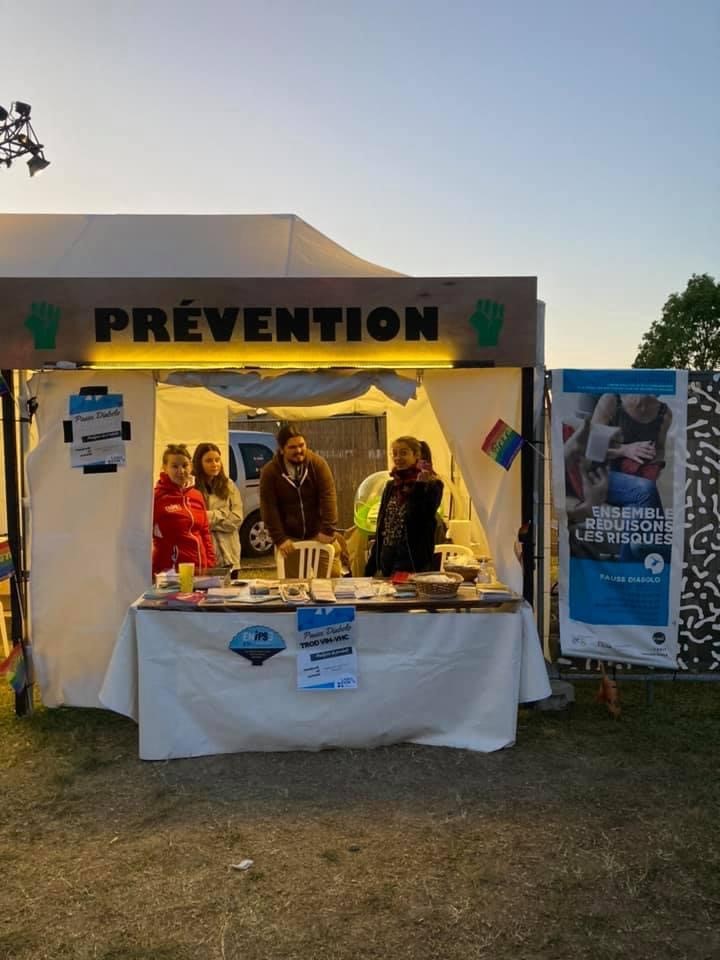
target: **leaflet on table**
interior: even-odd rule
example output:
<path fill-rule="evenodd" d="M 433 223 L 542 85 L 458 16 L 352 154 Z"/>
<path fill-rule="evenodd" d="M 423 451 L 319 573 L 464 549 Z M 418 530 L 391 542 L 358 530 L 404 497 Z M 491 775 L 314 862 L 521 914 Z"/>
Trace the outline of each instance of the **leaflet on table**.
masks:
<path fill-rule="evenodd" d="M 355 643 L 355 608 L 350 606 L 334 606 L 297 609 L 297 689 L 302 690 L 351 690 L 357 688 L 357 657 Z"/>
<path fill-rule="evenodd" d="M 71 458 L 71 467 L 112 464 L 124 465 L 126 461 L 125 447 L 122 435 L 123 394 L 108 394 L 102 395 L 93 394 L 89 395 L 70 395 L 69 400 L 69 412 L 72 429 Z"/>
<path fill-rule="evenodd" d="M 376 597 L 373 588 L 372 578 L 340 578 L 333 580 L 333 587 L 335 596 L 337 600 L 350 599 L 368 599 Z"/>
<path fill-rule="evenodd" d="M 336 599 L 333 587 L 333 582 L 329 579 L 315 578 L 310 581 L 309 589 L 312 598 L 315 602 L 322 603 L 334 603 Z"/>
<path fill-rule="evenodd" d="M 179 589 L 179 575 L 176 570 L 172 569 L 155 574 L 155 588 L 160 590 Z M 195 574 L 193 577 L 193 588 L 196 590 L 206 590 L 210 588 L 218 588 L 223 586 L 226 578 L 224 576 L 216 575 Z"/>
<path fill-rule="evenodd" d="M 209 588 L 202 606 L 225 605 L 231 606 L 236 605 L 261 603 L 277 599 L 277 592 L 271 593 L 269 589 L 259 593 L 254 590 L 251 584 L 234 587 L 223 587 Z"/>
<path fill-rule="evenodd" d="M 507 601 L 520 599 L 518 594 L 513 593 L 507 585 L 496 581 L 495 583 L 477 584 L 476 592 L 479 598 L 488 601 Z"/>
<path fill-rule="evenodd" d="M 205 593 L 200 591 L 186 593 L 169 591 L 162 591 L 155 589 L 146 592 L 138 605 L 144 609 L 189 610 L 196 609 L 205 603 Z"/>

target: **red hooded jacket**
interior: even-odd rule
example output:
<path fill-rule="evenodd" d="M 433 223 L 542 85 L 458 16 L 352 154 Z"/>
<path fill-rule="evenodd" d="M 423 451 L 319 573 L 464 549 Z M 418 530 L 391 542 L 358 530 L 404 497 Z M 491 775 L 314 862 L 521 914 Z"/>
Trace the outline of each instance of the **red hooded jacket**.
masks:
<path fill-rule="evenodd" d="M 202 494 L 193 487 L 183 489 L 173 482 L 165 472 L 161 472 L 154 490 L 152 570 L 154 574 L 175 567 L 178 562 L 193 562 L 197 570 L 215 566 L 215 553 L 209 529 L 206 508 Z"/>

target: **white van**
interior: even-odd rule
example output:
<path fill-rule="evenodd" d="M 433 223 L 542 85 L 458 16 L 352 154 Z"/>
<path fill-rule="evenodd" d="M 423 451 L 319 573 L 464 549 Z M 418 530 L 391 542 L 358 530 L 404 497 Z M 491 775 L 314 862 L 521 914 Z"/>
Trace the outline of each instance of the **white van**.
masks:
<path fill-rule="evenodd" d="M 244 520 L 240 530 L 240 537 L 242 557 L 246 558 L 266 556 L 272 552 L 273 544 L 261 519 L 260 511 L 259 478 L 261 469 L 274 455 L 277 449 L 276 436 L 270 433 L 230 430 L 229 435 L 229 476 L 238 486 L 242 499 L 244 514 Z"/>

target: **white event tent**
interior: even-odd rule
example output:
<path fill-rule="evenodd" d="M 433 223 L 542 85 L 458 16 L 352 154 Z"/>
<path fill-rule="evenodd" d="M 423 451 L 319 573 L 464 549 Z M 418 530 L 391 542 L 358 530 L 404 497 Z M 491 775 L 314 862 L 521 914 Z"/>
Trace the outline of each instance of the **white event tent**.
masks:
<path fill-rule="evenodd" d="M 449 475 L 452 456 L 473 507 L 468 512 L 484 529 L 500 576 L 519 592 L 523 590 L 523 571 L 512 549 L 523 517 L 520 458 L 508 473 L 481 452 L 482 439 L 499 417 L 519 429 L 522 417 L 522 364 L 501 366 L 444 364 L 393 364 L 382 358 L 378 365 L 338 363 L 325 351 L 321 363 L 267 363 L 265 352 L 258 362 L 221 363 L 200 343 L 193 362 L 153 363 L 152 343 L 142 365 L 124 361 L 82 364 L 59 347 L 46 363 L 24 364 L 16 382 L 25 397 L 36 397 L 38 407 L 25 459 L 28 485 L 26 537 L 30 540 L 30 630 L 37 676 L 46 705 L 99 706 L 98 693 L 126 607 L 149 585 L 152 493 L 161 451 L 167 442 L 227 441 L 228 413 L 263 407 L 279 419 L 307 419 L 348 413 L 387 414 L 389 440 L 401 433 L 418 435 L 430 442 L 438 472 Z M 0 215 L 0 285 L 12 282 L 27 303 L 49 297 L 42 284 L 53 283 L 53 297 L 71 296 L 73 284 L 95 278 L 95 290 L 124 281 L 140 284 L 145 278 L 194 278 L 193 282 L 242 278 L 317 278 L 326 286 L 331 278 L 400 278 L 404 276 L 354 256 L 296 216 Z M 97 388 L 123 395 L 123 417 L 130 425 L 125 464 L 113 472 L 92 474 L 71 467 L 65 428 L 69 395 Z M 0 319 L 3 339 L 17 332 L 18 315 L 4 307 Z M 6 360 L 0 347 L 0 368 L 21 370 L 21 364 Z"/>

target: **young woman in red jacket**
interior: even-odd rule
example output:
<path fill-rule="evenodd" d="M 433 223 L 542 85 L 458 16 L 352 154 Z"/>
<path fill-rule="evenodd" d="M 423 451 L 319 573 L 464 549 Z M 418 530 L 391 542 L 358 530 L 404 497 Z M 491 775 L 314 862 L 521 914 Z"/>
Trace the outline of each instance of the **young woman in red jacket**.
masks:
<path fill-rule="evenodd" d="M 154 490 L 152 574 L 176 567 L 179 562 L 193 562 L 197 571 L 215 565 L 215 553 L 209 529 L 207 513 L 203 496 L 192 484 L 191 457 L 185 445 L 170 444 L 163 453 L 163 469 Z"/>

